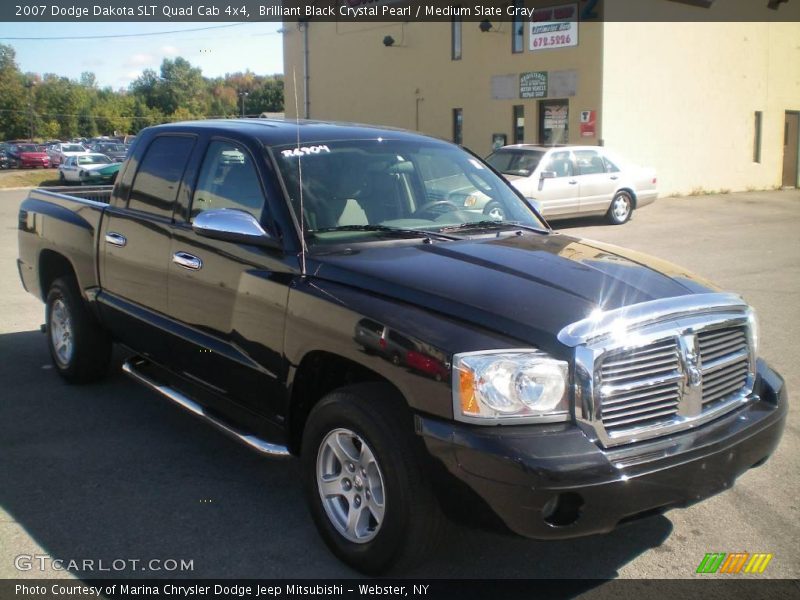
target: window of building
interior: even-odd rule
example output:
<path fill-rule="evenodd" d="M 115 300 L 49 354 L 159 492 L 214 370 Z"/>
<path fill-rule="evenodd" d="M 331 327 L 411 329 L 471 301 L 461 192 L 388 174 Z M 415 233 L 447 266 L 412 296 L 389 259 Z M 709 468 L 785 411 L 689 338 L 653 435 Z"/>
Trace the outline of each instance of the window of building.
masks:
<path fill-rule="evenodd" d="M 128 202 L 128 208 L 167 218 L 171 218 L 173 208 L 184 172 L 195 143 L 195 136 L 164 135 L 155 138 L 147 148 L 134 179 Z"/>
<path fill-rule="evenodd" d="M 569 115 L 568 106 L 568 100 L 546 100 L 539 102 L 539 143 L 544 145 L 567 144 L 569 139 L 568 128 Z"/>
<path fill-rule="evenodd" d="M 463 145 L 463 109 L 459 108 L 455 108 L 453 111 L 453 142 L 459 145 Z"/>
<path fill-rule="evenodd" d="M 203 162 L 194 194 L 191 213 L 192 219 L 205 210 L 225 208 L 244 210 L 260 220 L 264 202 L 264 198 L 256 168 L 249 153 L 245 150 L 229 142 L 213 141 L 209 146 Z"/>
<path fill-rule="evenodd" d="M 761 161 L 761 150 L 762 128 L 762 111 L 755 111 L 754 116 L 754 133 L 753 156 L 753 162 L 760 163 Z"/>
<path fill-rule="evenodd" d="M 514 16 L 512 19 L 512 53 L 522 53 L 524 50 L 524 44 L 525 22 L 520 16 Z M 524 0 L 514 0 L 514 9 L 521 9 L 524 5 Z M 515 15 L 519 14 L 519 10 L 515 10 Z"/>
<path fill-rule="evenodd" d="M 513 120 L 512 124 L 513 138 L 513 143 L 516 144 L 523 143 L 524 141 L 525 118 L 524 109 L 524 105 L 515 105 L 513 108 Z"/>
<path fill-rule="evenodd" d="M 461 17 L 453 16 L 451 24 L 451 56 L 452 60 L 461 60 L 462 56 L 462 22 Z"/>

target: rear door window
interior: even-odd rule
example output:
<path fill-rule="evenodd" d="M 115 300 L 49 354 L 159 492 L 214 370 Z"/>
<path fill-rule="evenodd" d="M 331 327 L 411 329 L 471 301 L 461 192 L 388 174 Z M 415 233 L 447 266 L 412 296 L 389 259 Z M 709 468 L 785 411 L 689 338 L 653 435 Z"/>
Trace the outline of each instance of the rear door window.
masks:
<path fill-rule="evenodd" d="M 195 137 L 170 135 L 156 137 L 146 150 L 134 179 L 128 203 L 128 208 L 167 218 L 171 218 L 174 205 L 184 172 L 195 143 Z"/>

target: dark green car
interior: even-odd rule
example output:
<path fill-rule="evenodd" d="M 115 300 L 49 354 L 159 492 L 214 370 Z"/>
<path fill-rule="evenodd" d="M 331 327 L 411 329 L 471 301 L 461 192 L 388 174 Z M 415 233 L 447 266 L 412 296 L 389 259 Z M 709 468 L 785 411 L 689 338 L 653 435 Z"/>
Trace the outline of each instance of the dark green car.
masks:
<path fill-rule="evenodd" d="M 98 185 L 114 183 L 122 163 L 111 163 L 100 168 L 96 168 L 89 170 L 84 170 L 79 174 L 81 183 L 88 185 Z"/>

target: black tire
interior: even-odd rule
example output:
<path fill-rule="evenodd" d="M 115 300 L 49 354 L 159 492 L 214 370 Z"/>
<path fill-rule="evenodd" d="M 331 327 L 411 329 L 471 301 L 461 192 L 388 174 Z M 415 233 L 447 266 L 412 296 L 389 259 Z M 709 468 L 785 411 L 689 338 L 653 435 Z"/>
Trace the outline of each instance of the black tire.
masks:
<path fill-rule="evenodd" d="M 47 342 L 53 364 L 60 376 L 70 383 L 87 383 L 99 380 L 106 376 L 111 357 L 112 343 L 110 335 L 96 320 L 81 297 L 74 279 L 70 277 L 55 279 L 50 288 L 46 302 L 46 322 Z M 63 345 L 57 347 L 55 338 L 71 340 L 71 351 L 66 352 Z M 63 326 L 64 320 L 60 315 L 66 315 L 67 328 Z M 66 331 L 67 338 L 58 334 Z"/>
<path fill-rule="evenodd" d="M 619 191 L 614 197 L 608 210 L 606 217 L 609 223 L 615 225 L 621 225 L 627 222 L 631 218 L 634 208 L 634 202 L 630 193 L 626 191 Z"/>
<path fill-rule="evenodd" d="M 379 574 L 390 570 L 403 571 L 422 561 L 436 546 L 444 524 L 443 517 L 422 465 L 422 447 L 414 435 L 412 416 L 394 390 L 384 384 L 359 384 L 331 392 L 311 410 L 303 435 L 301 455 L 304 486 L 313 519 L 324 541 L 339 559 L 362 573 Z M 340 463 L 341 478 L 337 480 L 347 492 L 329 497 L 324 505 L 318 485 L 318 462 L 323 465 L 327 450 L 326 441 L 338 433 L 347 437 L 351 433 L 364 443 L 374 457 L 381 483 L 380 494 L 384 501 L 380 525 L 374 525 L 374 512 L 367 513 L 367 540 L 351 541 L 339 530 L 326 510 L 334 501 L 350 510 L 351 502 L 344 502 L 344 493 L 359 494 L 368 500 L 371 488 L 374 502 L 378 493 L 374 477 L 365 477 L 360 487 L 356 476 L 360 468 L 356 462 L 352 477 L 344 463 Z M 353 484 L 346 488 L 345 476 L 351 476 Z M 362 445 L 359 449 L 361 460 L 367 454 Z M 365 504 L 360 510 L 371 509 Z"/>
<path fill-rule="evenodd" d="M 59 182 L 62 184 L 66 184 L 66 179 L 64 175 L 64 173 L 59 171 Z"/>

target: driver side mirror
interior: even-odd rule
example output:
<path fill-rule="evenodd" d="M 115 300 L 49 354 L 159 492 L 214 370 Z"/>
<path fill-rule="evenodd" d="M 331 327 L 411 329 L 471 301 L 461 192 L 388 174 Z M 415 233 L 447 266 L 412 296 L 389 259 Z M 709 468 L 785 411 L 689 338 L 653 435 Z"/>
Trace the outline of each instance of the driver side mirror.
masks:
<path fill-rule="evenodd" d="M 556 178 L 557 175 L 555 171 L 542 171 L 540 174 L 540 179 L 547 179 Z"/>
<path fill-rule="evenodd" d="M 204 211 L 197 215 L 192 224 L 192 228 L 198 235 L 219 240 L 243 243 L 273 248 L 280 248 L 280 242 L 263 229 L 258 220 L 251 214 L 241 210 L 224 208 Z"/>

